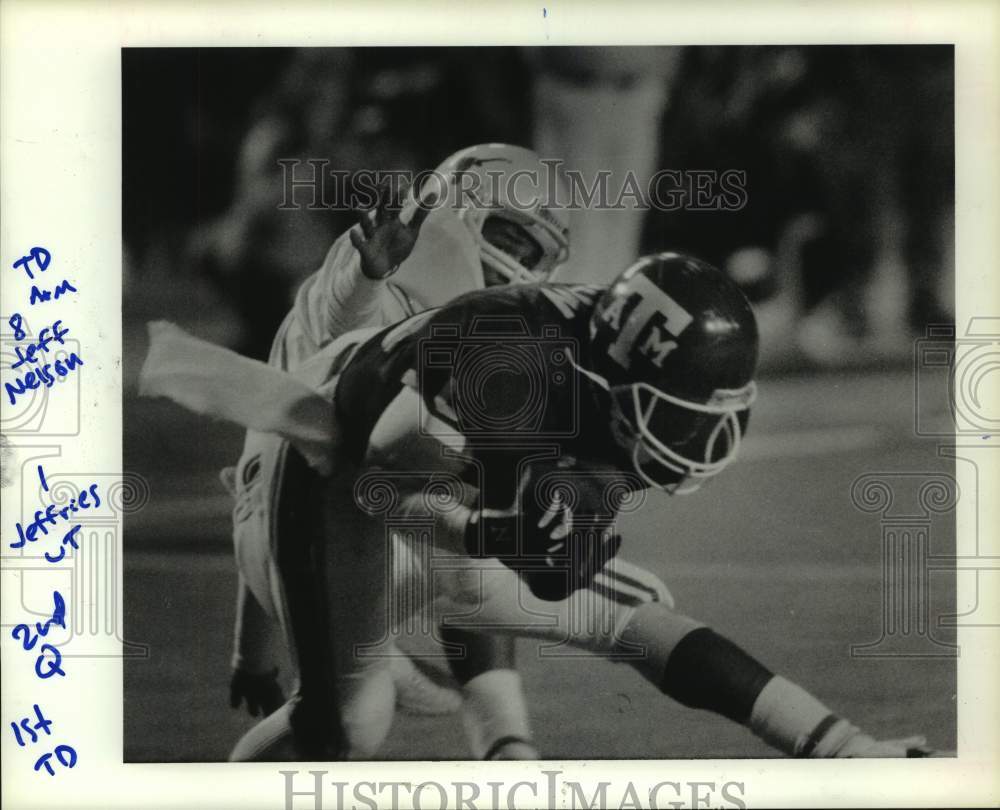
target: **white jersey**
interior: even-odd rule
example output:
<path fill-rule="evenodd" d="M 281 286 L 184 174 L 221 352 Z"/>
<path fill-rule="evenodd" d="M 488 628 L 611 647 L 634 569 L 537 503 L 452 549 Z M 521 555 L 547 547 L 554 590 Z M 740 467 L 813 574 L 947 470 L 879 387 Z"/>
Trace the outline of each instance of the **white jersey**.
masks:
<path fill-rule="evenodd" d="M 389 325 L 419 312 L 442 305 L 459 295 L 484 286 L 478 249 L 473 239 L 450 211 L 442 209 L 431 213 L 423 224 L 414 250 L 394 275 L 385 281 L 368 279 L 361 271 L 359 254 L 351 244 L 347 230 L 334 242 L 319 270 L 305 280 L 298 290 L 293 307 L 276 334 L 269 359 L 271 365 L 290 371 L 344 333 L 360 328 Z"/>
<path fill-rule="evenodd" d="M 320 268 L 300 285 L 295 301 L 272 342 L 268 364 L 289 372 L 296 370 L 343 334 L 359 329 L 389 325 L 426 309 L 440 306 L 460 294 L 485 286 L 477 244 L 449 209 L 439 209 L 428 214 L 412 253 L 389 280 L 371 280 L 361 272 L 360 257 L 346 231 L 333 242 Z M 244 607 L 237 612 L 233 666 L 262 671 L 272 666 L 261 661 L 263 650 L 258 638 L 267 635 L 260 625 L 262 619 L 245 592 L 248 583 L 265 610 L 274 618 L 274 595 L 266 592 L 278 580 L 272 576 L 249 576 L 250 584 L 243 579 L 251 569 L 266 573 L 275 524 L 272 499 L 280 485 L 279 468 L 283 445 L 264 435 L 248 430 L 240 465 L 223 471 L 221 478 L 237 499 L 233 522 L 237 535 L 249 531 L 245 523 L 254 524 L 260 540 L 258 566 L 241 560 L 240 604 Z M 247 461 L 259 453 L 261 461 L 254 465 L 261 483 L 250 488 L 257 492 L 248 494 Z"/>

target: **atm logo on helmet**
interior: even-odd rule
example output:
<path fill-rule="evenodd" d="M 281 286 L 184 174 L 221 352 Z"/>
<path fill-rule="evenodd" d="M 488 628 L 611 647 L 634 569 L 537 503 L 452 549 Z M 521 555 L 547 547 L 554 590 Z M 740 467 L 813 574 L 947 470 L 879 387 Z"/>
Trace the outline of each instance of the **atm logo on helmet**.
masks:
<path fill-rule="evenodd" d="M 609 355 L 624 368 L 630 368 L 634 352 L 644 357 L 661 369 L 665 359 L 678 345 L 676 340 L 693 320 L 693 316 L 644 275 L 638 273 L 626 281 L 618 282 L 625 287 L 600 317 L 618 334 L 608 349 Z M 637 343 L 637 339 L 648 326 L 648 333 L 642 343 Z"/>

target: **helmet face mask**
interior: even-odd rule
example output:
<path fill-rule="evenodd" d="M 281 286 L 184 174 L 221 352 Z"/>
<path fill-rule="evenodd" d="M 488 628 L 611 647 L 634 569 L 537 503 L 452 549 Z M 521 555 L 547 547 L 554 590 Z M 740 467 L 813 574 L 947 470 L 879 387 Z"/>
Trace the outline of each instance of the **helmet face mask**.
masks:
<path fill-rule="evenodd" d="M 554 165 L 542 161 L 536 153 L 524 148 L 505 144 L 482 144 L 464 149 L 448 158 L 436 171 L 445 180 L 453 196 L 449 203 L 478 246 L 483 265 L 508 283 L 531 283 L 548 280 L 569 255 L 568 212 L 558 206 L 558 200 L 548 198 L 566 183 Z M 527 266 L 500 245 L 490 242 L 487 221 L 499 219 L 520 227 L 528 239 L 540 249 L 541 255 Z M 568 200 L 568 189 L 564 189 L 564 197 Z"/>
<path fill-rule="evenodd" d="M 716 268 L 692 257 L 669 252 L 641 258 L 614 281 L 596 304 L 590 321 L 589 369 L 610 397 L 610 429 L 615 442 L 622 452 L 621 465 L 631 467 L 650 486 L 678 494 L 694 491 L 705 481 L 721 472 L 737 456 L 756 394 L 753 378 L 756 365 L 758 337 L 755 316 L 740 288 Z"/>
<path fill-rule="evenodd" d="M 517 262 L 528 271 L 535 272 L 543 258 L 544 250 L 541 244 L 532 236 L 527 227 L 503 215 L 486 216 L 482 230 L 483 237 L 490 245 L 501 250 Z"/>
<path fill-rule="evenodd" d="M 616 439 L 628 453 L 635 471 L 649 485 L 674 494 L 688 494 L 695 491 L 707 480 L 725 469 L 737 456 L 756 392 L 754 382 L 737 391 L 719 391 L 705 404 L 672 396 L 644 382 L 611 388 L 613 408 L 617 413 L 613 418 L 618 424 Z M 622 430 L 622 421 L 629 427 Z"/>
<path fill-rule="evenodd" d="M 476 238 L 479 248 L 486 287 L 509 283 L 518 284 L 545 281 L 554 271 L 557 254 L 550 238 L 546 247 L 532 234 L 538 230 L 529 223 L 520 222 L 505 212 L 486 216 Z"/>

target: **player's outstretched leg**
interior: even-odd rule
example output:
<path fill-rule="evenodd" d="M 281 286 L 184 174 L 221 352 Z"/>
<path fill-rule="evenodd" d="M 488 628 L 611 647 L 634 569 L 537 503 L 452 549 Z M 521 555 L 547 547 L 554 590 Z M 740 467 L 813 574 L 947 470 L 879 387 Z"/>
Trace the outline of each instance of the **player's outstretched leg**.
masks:
<path fill-rule="evenodd" d="M 443 592 L 436 606 L 436 617 L 441 620 L 441 640 L 462 651 L 450 660 L 451 669 L 463 687 L 464 717 L 474 753 L 482 758 L 537 759 L 539 755 L 530 741 L 527 713 L 520 677 L 514 667 L 513 652 L 514 636 L 544 640 L 549 649 L 568 644 L 602 655 L 612 655 L 617 634 L 631 616 L 634 604 L 657 599 L 673 602 L 665 586 L 649 572 L 618 560 L 599 574 L 593 590 L 581 590 L 559 603 L 536 598 L 514 572 L 494 561 L 484 560 L 437 572 Z"/>
<path fill-rule="evenodd" d="M 923 736 L 900 740 L 878 741 L 834 713 L 803 688 L 772 672 L 732 642 L 701 623 L 677 613 L 659 603 L 648 603 L 637 608 L 624 630 L 620 643 L 630 649 L 643 646 L 647 654 L 633 661 L 634 666 L 664 693 L 686 706 L 713 711 L 747 727 L 767 743 L 789 755 L 800 757 L 907 757 L 932 755 Z"/>
<path fill-rule="evenodd" d="M 630 664 L 664 693 L 687 706 L 713 711 L 744 725 L 775 748 L 792 755 L 819 757 L 888 756 L 925 756 L 931 753 L 921 738 L 878 742 L 835 714 L 805 690 L 770 671 L 743 650 L 698 621 L 672 610 L 672 598 L 656 577 L 634 565 L 615 571 L 605 571 L 595 588 L 580 590 L 563 602 L 542 602 L 523 589 L 512 572 L 496 569 L 482 573 L 481 609 L 463 625 L 470 629 L 478 624 L 493 631 L 570 645 Z"/>

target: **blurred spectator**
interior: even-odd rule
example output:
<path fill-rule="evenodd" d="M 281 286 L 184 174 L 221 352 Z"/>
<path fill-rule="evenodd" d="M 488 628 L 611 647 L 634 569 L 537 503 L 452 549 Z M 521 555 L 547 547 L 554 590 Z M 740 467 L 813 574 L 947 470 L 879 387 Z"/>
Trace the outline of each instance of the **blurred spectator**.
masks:
<path fill-rule="evenodd" d="M 904 338 L 927 322 L 949 320 L 947 288 L 954 278 L 948 251 L 948 215 L 954 207 L 951 48 L 938 46 L 689 48 L 663 130 L 663 166 L 747 170 L 748 202 L 741 212 L 653 214 L 646 225 L 647 247 L 688 249 L 728 269 L 758 303 L 764 336 L 793 343 L 811 360 L 826 364 L 856 363 L 872 352 L 901 354 L 909 350 Z"/>
<path fill-rule="evenodd" d="M 333 170 L 420 170 L 470 142 L 520 142 L 583 172 L 589 182 L 600 169 L 613 171 L 612 194 L 630 170 L 642 185 L 658 169 L 744 170 L 747 178 L 747 203 L 740 211 L 574 211 L 571 261 L 560 279 L 602 281 L 642 251 L 670 249 L 691 251 L 729 270 L 757 303 L 766 355 L 790 347 L 814 363 L 849 363 L 903 352 L 908 334 L 953 317 L 953 49 L 949 46 L 595 48 L 126 49 L 123 55 L 125 241 L 130 257 L 130 293 L 180 305 L 206 279 L 236 311 L 239 349 L 262 357 L 300 279 L 316 269 L 333 237 L 354 220 L 347 210 L 278 210 L 284 191 L 280 159 L 326 159 Z M 202 293 L 196 305 L 165 317 L 213 317 Z"/>
<path fill-rule="evenodd" d="M 665 47 L 560 47 L 531 49 L 529 59 L 538 72 L 534 87 L 534 148 L 545 158 L 564 160 L 566 169 L 580 172 L 587 189 L 592 187 L 600 171 L 610 171 L 609 191 L 612 202 L 617 198 L 630 172 L 644 194 L 657 165 L 661 145 L 657 136 L 681 54 L 681 49 Z M 623 210 L 598 210 L 590 207 L 571 212 L 571 257 L 558 277 L 563 282 L 606 283 L 637 257 L 645 211 L 626 202 Z"/>
<path fill-rule="evenodd" d="M 279 209 L 285 193 L 285 172 L 278 160 L 298 161 L 293 173 L 298 179 L 315 177 L 312 161 L 326 161 L 329 169 L 352 174 L 362 169 L 415 171 L 437 164 L 444 155 L 472 141 L 495 139 L 513 126 L 524 128 L 513 94 L 523 80 L 521 63 L 512 49 L 388 49 L 303 49 L 294 51 L 270 90 L 258 99 L 237 155 L 231 200 L 220 216 L 193 227 L 186 254 L 196 271 L 214 282 L 242 316 L 243 327 L 239 349 L 250 356 L 265 357 L 273 335 L 288 309 L 296 284 L 319 266 L 332 240 L 355 220 L 351 212 L 341 208 L 306 207 L 312 198 L 308 190 L 297 193 L 295 210 Z"/>
<path fill-rule="evenodd" d="M 300 160 L 302 173 L 312 173 L 308 159 L 327 159 L 336 167 L 343 162 L 336 148 L 343 140 L 349 117 L 351 55 L 347 50 L 298 50 L 271 93 L 257 103 L 257 113 L 239 148 L 232 199 L 227 210 L 217 219 L 194 231 L 188 249 L 197 270 L 216 282 L 245 321 L 240 350 L 249 355 L 265 359 L 274 334 L 288 310 L 295 281 L 320 264 L 331 241 L 346 224 L 344 214 L 303 206 L 295 211 L 279 210 L 285 189 L 280 159 Z"/>

